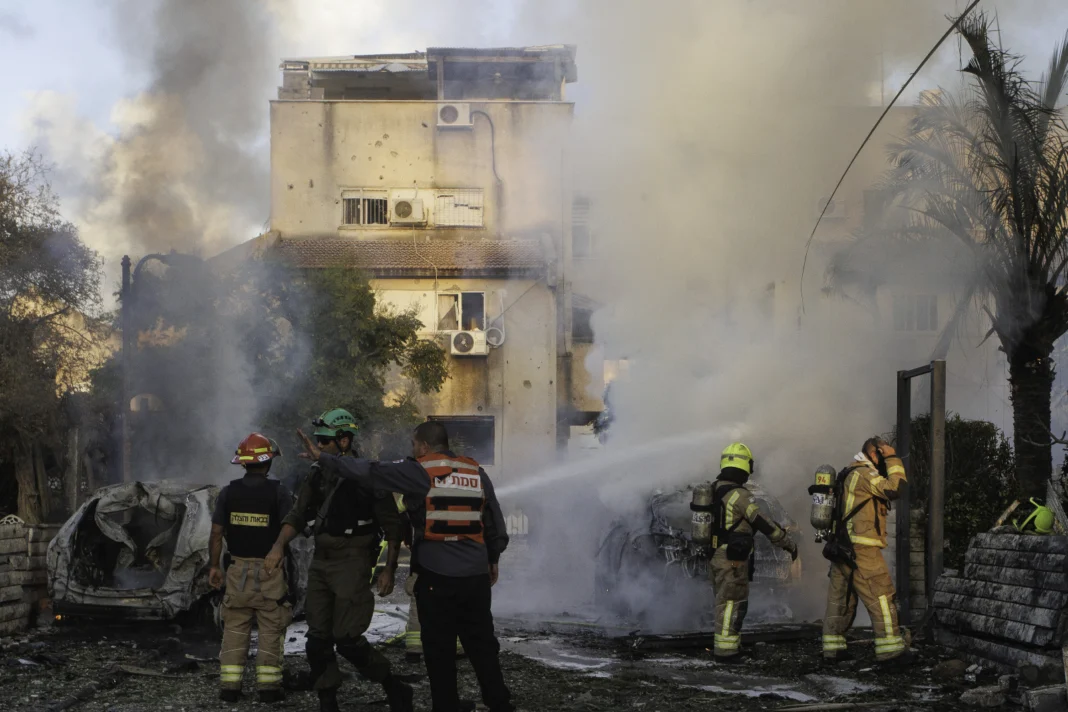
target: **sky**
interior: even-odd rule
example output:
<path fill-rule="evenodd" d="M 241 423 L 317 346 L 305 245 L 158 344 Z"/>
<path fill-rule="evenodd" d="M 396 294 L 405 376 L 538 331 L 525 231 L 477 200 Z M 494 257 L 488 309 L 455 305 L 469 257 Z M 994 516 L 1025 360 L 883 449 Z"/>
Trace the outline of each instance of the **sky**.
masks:
<path fill-rule="evenodd" d="M 143 129 L 153 112 L 174 110 L 145 100 L 167 67 L 159 59 L 171 50 L 153 10 L 170 5 L 174 15 L 196 15 L 195 6 L 212 6 L 201 0 L 13 0 L 0 0 L 0 62 L 9 69 L 0 98 L 0 152 L 37 148 L 55 167 L 55 183 L 65 214 L 82 228 L 83 238 L 113 265 L 123 251 L 139 253 L 159 246 L 111 229 L 116 222 L 130 222 L 122 207 L 107 199 L 126 174 L 108 169 L 123 163 L 115 153 L 115 140 Z M 277 60 L 283 57 L 413 51 L 432 46 L 482 46 L 579 42 L 579 83 L 568 88 L 581 117 L 586 98 L 597 97 L 598 87 L 582 80 L 593 61 L 578 25 L 597 27 L 592 16 L 615 8 L 591 1 L 473 0 L 233 0 L 234 5 L 262 15 L 261 36 L 245 52 L 245 66 L 231 76 L 249 77 L 243 93 L 231 98 L 245 133 L 226 139 L 260 162 L 260 179 L 267 168 L 267 106 L 280 79 Z M 997 3 L 986 0 L 980 6 L 999 15 L 1007 45 L 1030 58 L 1025 66 L 1037 76 L 1052 46 L 1068 26 L 1068 4 L 1046 0 L 1018 0 Z M 231 202 L 244 209 L 199 209 L 193 228 L 206 236 L 199 251 L 214 252 L 256 235 L 267 218 L 266 184 L 256 178 L 247 190 L 256 194 L 235 196 Z M 884 94 L 889 99 L 921 58 L 914 55 L 915 37 L 902 37 L 899 29 L 857 28 L 894 55 L 897 46 L 911 47 L 883 68 Z M 904 101 L 913 100 L 920 89 L 957 81 L 958 46 L 950 41 L 914 84 Z M 217 42 L 228 35 L 213 31 L 209 9 L 200 28 L 194 23 L 176 36 L 183 42 Z M 191 168 L 182 187 L 191 206 L 204 205 L 206 197 L 195 192 L 219 192 Z M 765 5 L 780 11 L 787 0 L 716 0 L 722 9 Z M 938 10 L 927 19 L 933 21 L 964 6 L 964 0 L 930 0 Z M 943 27 L 915 27 L 916 35 L 936 39 Z M 244 48 L 237 44 L 226 61 L 240 61 Z M 617 38 L 640 49 L 642 37 Z M 641 7 L 644 0 L 630 0 L 617 7 Z M 667 5 L 685 6 L 687 0 L 666 0 Z M 156 227 L 139 225 L 142 232 Z"/>

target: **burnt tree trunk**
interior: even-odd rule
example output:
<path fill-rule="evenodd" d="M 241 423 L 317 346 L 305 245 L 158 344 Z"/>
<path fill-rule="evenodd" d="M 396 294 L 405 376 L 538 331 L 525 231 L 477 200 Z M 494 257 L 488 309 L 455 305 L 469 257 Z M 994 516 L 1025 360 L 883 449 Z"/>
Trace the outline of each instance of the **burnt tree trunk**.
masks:
<path fill-rule="evenodd" d="M 1021 494 L 1026 497 L 1044 498 L 1048 481 L 1052 474 L 1052 464 L 1050 428 L 1051 424 L 1051 394 L 1054 381 L 1054 370 L 1051 356 L 1052 348 L 1042 353 L 1037 349 L 1022 345 L 1015 350 L 1009 361 L 1011 396 L 1013 411 L 1014 443 L 1017 481 Z"/>

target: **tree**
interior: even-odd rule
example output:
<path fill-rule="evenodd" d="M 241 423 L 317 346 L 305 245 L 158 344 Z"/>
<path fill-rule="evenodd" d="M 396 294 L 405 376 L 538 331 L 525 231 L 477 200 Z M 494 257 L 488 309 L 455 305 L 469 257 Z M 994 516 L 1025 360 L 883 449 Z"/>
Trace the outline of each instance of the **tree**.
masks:
<path fill-rule="evenodd" d="M 945 92 L 925 93 L 903 139 L 890 147 L 894 166 L 884 186 L 894 205 L 907 209 L 908 218 L 895 228 L 869 231 L 859 242 L 888 242 L 892 253 L 915 249 L 956 253 L 956 264 L 968 273 L 958 304 L 937 350 L 944 353 L 965 316 L 976 307 L 990 319 L 989 337 L 996 337 L 1008 360 L 1014 423 L 1014 445 L 1018 482 L 1024 493 L 1041 495 L 1051 474 L 1051 393 L 1055 374 L 1052 354 L 1055 342 L 1068 328 L 1068 135 L 1059 104 L 1068 83 L 1068 34 L 1054 52 L 1048 70 L 1038 83 L 1030 83 L 1019 71 L 1019 58 L 1000 47 L 987 17 L 981 13 L 965 18 L 958 31 L 974 55 L 963 71 L 971 78 L 960 98 Z M 836 260 L 830 276 L 840 284 L 851 275 L 844 258 Z"/>
<path fill-rule="evenodd" d="M 62 395 L 80 386 L 96 352 L 94 332 L 98 327 L 100 259 L 80 241 L 75 227 L 60 217 L 57 200 L 49 187 L 46 170 L 34 153 L 20 155 L 0 154 L 0 465 L 7 464 L 19 483 L 19 513 L 25 520 L 38 521 L 48 516 L 44 467 L 45 449 L 60 450 L 64 445 L 65 428 L 69 424 Z"/>
<path fill-rule="evenodd" d="M 963 569 L 965 552 L 970 541 L 976 534 L 989 530 L 1014 497 L 1014 463 L 1012 450 L 1002 432 L 992 423 L 962 419 L 959 415 L 950 413 L 946 419 L 945 440 L 945 474 L 944 529 L 947 567 Z M 909 483 L 908 490 L 915 502 L 926 509 L 930 474 L 930 415 L 914 417 L 911 422 Z"/>
<path fill-rule="evenodd" d="M 280 477 L 298 465 L 296 430 L 330 407 L 345 407 L 354 413 L 368 444 L 410 427 L 417 419 L 412 395 L 439 390 L 447 375 L 444 351 L 437 344 L 416 337 L 421 326 L 414 313 L 391 314 L 376 307 L 375 296 L 366 277 L 350 269 L 299 271 L 268 261 L 251 260 L 223 273 L 216 263 L 171 259 L 175 266 L 147 262 L 134 281 L 128 319 L 134 334 L 128 381 L 131 398 L 146 406 L 131 414 L 132 472 L 134 479 L 181 477 L 213 482 L 230 473 L 226 464 L 235 445 L 253 429 L 280 440 L 286 455 L 274 470 Z M 404 386 L 387 405 L 387 381 L 394 370 Z M 119 382 L 106 383 L 104 368 L 99 385 L 115 390 Z"/>

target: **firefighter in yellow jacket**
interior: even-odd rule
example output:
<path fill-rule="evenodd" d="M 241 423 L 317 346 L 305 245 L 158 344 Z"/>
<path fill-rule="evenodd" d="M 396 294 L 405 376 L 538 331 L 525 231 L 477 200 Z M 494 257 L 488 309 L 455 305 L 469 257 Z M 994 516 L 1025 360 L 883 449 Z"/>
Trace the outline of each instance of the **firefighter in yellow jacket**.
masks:
<path fill-rule="evenodd" d="M 750 449 L 742 443 L 732 443 L 721 453 L 720 473 L 713 486 L 712 507 L 713 522 L 712 555 L 709 571 L 715 597 L 716 615 L 714 638 L 714 656 L 717 661 L 734 662 L 740 651 L 742 625 L 747 612 L 749 585 L 752 575 L 755 531 L 764 534 L 772 543 L 789 552 L 794 560 L 797 556 L 797 546 L 785 530 L 762 513 L 745 484 L 754 470 L 754 461 Z"/>
<path fill-rule="evenodd" d="M 834 531 L 824 550 L 824 556 L 831 560 L 830 579 L 823 632 L 823 655 L 826 660 L 841 659 L 846 649 L 845 634 L 854 620 L 858 597 L 868 610 L 873 626 L 876 661 L 887 661 L 900 657 L 909 647 L 899 628 L 894 585 L 881 550 L 887 546 L 887 515 L 890 502 L 901 495 L 906 479 L 905 467 L 891 446 L 878 437 L 866 441 L 852 463 L 839 473 L 835 485 Z"/>

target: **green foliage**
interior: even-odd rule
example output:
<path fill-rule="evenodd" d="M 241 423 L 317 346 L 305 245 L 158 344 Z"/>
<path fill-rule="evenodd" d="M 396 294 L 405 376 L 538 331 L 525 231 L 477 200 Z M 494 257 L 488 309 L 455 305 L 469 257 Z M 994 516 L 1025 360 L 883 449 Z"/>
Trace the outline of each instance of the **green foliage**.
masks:
<path fill-rule="evenodd" d="M 965 420 L 956 414 L 950 414 L 946 420 L 944 533 L 946 542 L 945 565 L 950 568 L 962 568 L 967 544 L 975 534 L 987 531 L 1016 496 L 1015 465 L 1012 449 L 1006 438 L 994 424 L 984 421 Z M 912 502 L 926 508 L 930 470 L 930 415 L 922 415 L 912 419 L 910 442 L 909 491 Z"/>
<path fill-rule="evenodd" d="M 64 415 L 61 405 L 62 390 L 75 387 L 78 375 L 85 372 L 91 356 L 92 332 L 102 325 L 94 317 L 99 309 L 100 259 L 80 241 L 76 228 L 59 216 L 57 199 L 49 188 L 46 169 L 35 154 L 0 154 L 0 446 L 7 448 L 24 441 L 54 438 L 61 432 Z"/>
<path fill-rule="evenodd" d="M 413 403 L 414 394 L 439 391 L 447 375 L 445 353 L 434 343 L 416 337 L 421 325 L 414 313 L 391 314 L 376 308 L 375 296 L 366 277 L 352 270 L 335 269 L 298 272 L 269 262 L 249 261 L 222 275 L 213 264 L 184 260 L 172 267 L 147 266 L 136 275 L 130 315 L 137 345 L 130 362 L 130 394 L 150 393 L 160 400 L 163 410 L 132 416 L 134 477 L 183 476 L 192 471 L 202 480 L 215 481 L 231 474 L 226 464 L 236 443 L 253 429 L 278 439 L 285 455 L 274 467 L 278 477 L 306 469 L 295 456 L 300 450 L 295 431 L 329 408 L 342 407 L 352 412 L 360 429 L 360 450 L 376 455 L 386 441 L 393 451 L 419 418 Z M 404 386 L 389 405 L 384 402 L 391 375 L 401 374 Z M 107 388 L 102 370 L 99 386 Z"/>

